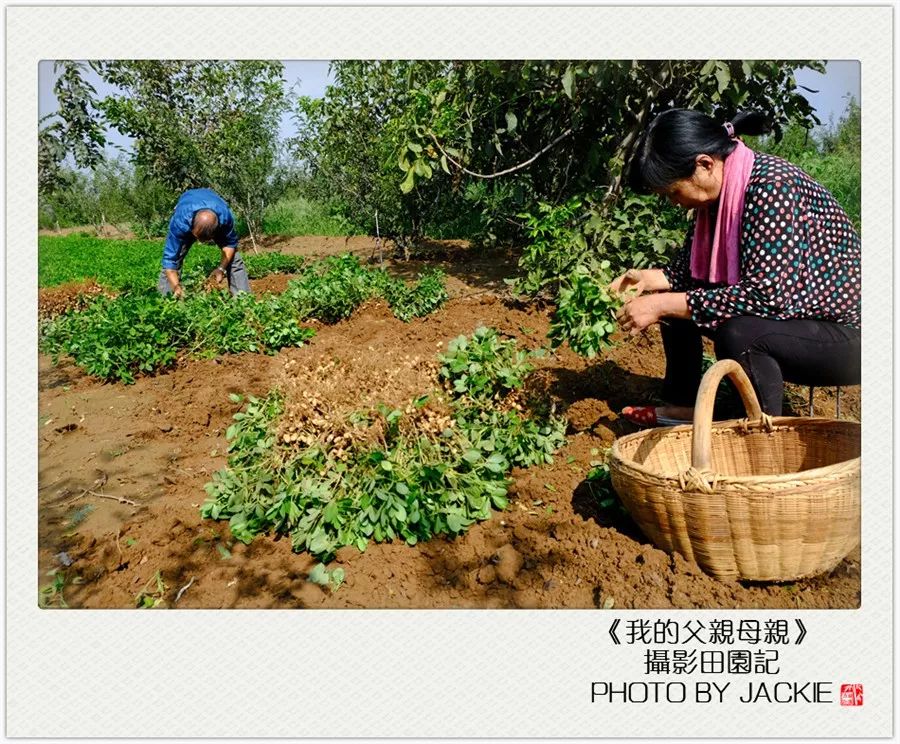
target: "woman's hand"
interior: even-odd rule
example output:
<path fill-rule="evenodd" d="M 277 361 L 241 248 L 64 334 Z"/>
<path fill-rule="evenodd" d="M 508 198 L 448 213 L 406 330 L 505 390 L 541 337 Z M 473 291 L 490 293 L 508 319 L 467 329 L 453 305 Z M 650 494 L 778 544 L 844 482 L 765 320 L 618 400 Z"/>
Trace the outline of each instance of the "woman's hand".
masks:
<path fill-rule="evenodd" d="M 621 329 L 633 336 L 637 336 L 651 325 L 659 321 L 660 317 L 659 303 L 656 295 L 648 295 L 641 297 L 636 297 L 626 302 L 618 312 L 617 317 Z"/>
<path fill-rule="evenodd" d="M 666 291 L 672 289 L 664 272 L 660 269 L 636 269 L 632 268 L 616 279 L 609 286 L 610 291 L 619 294 L 630 293 L 635 297 L 639 296 L 646 292 Z"/>
<path fill-rule="evenodd" d="M 646 283 L 643 276 L 643 270 L 632 268 L 614 280 L 609 286 L 609 290 L 617 294 L 622 294 L 626 292 L 632 292 L 634 296 L 638 296 L 644 292 L 646 288 Z"/>
<path fill-rule="evenodd" d="M 628 300 L 622 307 L 617 314 L 620 327 L 631 335 L 636 336 L 664 317 L 687 319 L 691 318 L 691 312 L 687 302 L 687 295 L 683 293 L 664 292 L 664 293 L 646 295 Z"/>

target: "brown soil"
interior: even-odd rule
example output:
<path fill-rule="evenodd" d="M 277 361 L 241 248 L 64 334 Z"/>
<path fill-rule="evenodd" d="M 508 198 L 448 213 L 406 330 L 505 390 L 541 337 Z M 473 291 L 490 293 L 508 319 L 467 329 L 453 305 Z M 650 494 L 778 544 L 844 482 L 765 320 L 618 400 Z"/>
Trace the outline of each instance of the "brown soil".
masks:
<path fill-rule="evenodd" d="M 366 235 L 348 236 L 290 236 L 270 235 L 257 239 L 257 249 L 265 251 L 278 251 L 286 254 L 318 257 L 351 253 L 375 261 L 382 259 L 386 260 L 403 254 L 402 248 L 389 238 L 382 239 L 380 249 L 375 237 Z M 460 239 L 442 240 L 424 238 L 419 240 L 412 250 L 416 257 L 456 261 L 471 257 L 473 251 L 469 241 Z M 242 238 L 239 247 L 246 255 L 254 251 L 253 245 L 248 238 Z"/>
<path fill-rule="evenodd" d="M 453 299 L 435 315 L 406 324 L 394 319 L 382 304 L 369 305 L 341 324 L 320 327 L 310 345 L 271 356 L 242 355 L 190 362 L 168 374 L 140 379 L 133 386 L 99 384 L 65 361 L 55 368 L 47 357 L 40 360 L 39 489 L 40 586 L 51 584 L 47 572 L 70 559 L 63 595 L 69 607 L 132 608 L 140 591 L 156 591 L 157 572 L 164 583 L 164 605 L 189 608 L 255 607 L 398 608 L 465 607 L 574 607 L 661 608 L 683 607 L 852 608 L 860 603 L 860 558 L 858 550 L 828 575 L 788 585 L 718 582 L 681 558 L 654 549 L 625 515 L 600 509 L 585 478 L 591 464 L 616 437 L 634 430 L 616 412 L 657 392 L 664 362 L 657 332 L 617 346 L 600 361 L 583 360 L 566 349 L 543 359 L 535 378 L 570 418 L 569 438 L 552 465 L 514 471 L 510 507 L 456 539 L 438 538 L 411 548 L 404 543 L 370 545 L 364 553 L 345 547 L 329 567 L 343 566 L 346 582 L 334 593 L 306 580 L 315 560 L 292 552 L 289 539 L 262 536 L 246 546 L 232 540 L 226 523 L 199 519 L 205 484 L 226 462 L 224 433 L 240 406 L 230 401 L 228 393 L 263 395 L 288 377 L 333 363 L 357 370 L 353 384 L 398 400 L 433 378 L 426 364 L 450 339 L 485 323 L 533 348 L 545 341 L 550 310 L 513 305 L 490 290 L 506 269 L 493 265 L 449 263 Z M 859 389 L 844 390 L 842 415 L 859 415 Z M 279 290 L 285 277 L 269 277 L 253 284 L 256 291 Z M 817 412 L 831 414 L 829 391 L 817 391 Z"/>
<path fill-rule="evenodd" d="M 133 239 L 138 237 L 128 225 L 119 225 L 105 224 L 100 226 L 76 226 L 56 229 L 46 228 L 41 229 L 37 232 L 41 236 L 63 236 L 75 234 L 84 233 L 93 237 L 99 237 L 119 239 Z"/>

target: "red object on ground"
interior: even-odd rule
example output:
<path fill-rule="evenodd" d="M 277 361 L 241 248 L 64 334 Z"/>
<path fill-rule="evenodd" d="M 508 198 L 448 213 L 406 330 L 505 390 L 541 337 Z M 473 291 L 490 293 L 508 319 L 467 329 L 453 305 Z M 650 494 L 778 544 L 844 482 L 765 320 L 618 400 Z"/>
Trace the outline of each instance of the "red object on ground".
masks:
<path fill-rule="evenodd" d="M 622 416 L 631 422 L 639 426 L 648 427 L 653 427 L 658 426 L 656 410 L 655 406 L 627 406 L 622 411 Z"/>

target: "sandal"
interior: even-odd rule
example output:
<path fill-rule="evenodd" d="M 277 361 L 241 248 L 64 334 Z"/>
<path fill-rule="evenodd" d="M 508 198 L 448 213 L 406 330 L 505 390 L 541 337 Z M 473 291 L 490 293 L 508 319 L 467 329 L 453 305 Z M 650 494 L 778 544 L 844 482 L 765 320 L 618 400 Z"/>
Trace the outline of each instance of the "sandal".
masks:
<path fill-rule="evenodd" d="M 689 420 L 676 419 L 658 415 L 656 407 L 652 406 L 627 406 L 622 411 L 622 416 L 627 420 L 639 426 L 646 428 L 652 428 L 660 426 L 673 426 L 693 423 Z"/>

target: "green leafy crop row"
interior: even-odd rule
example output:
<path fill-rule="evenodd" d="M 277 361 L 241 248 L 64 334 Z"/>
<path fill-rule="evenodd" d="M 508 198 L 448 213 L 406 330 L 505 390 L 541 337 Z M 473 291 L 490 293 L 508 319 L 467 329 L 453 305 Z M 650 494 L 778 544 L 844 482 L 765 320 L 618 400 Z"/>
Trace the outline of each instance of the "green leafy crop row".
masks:
<path fill-rule="evenodd" d="M 278 296 L 265 296 L 259 300 L 246 293 L 233 298 L 220 292 L 193 293 L 183 301 L 160 296 L 154 289 L 124 294 L 114 299 L 100 297 L 84 311 L 65 314 L 47 323 L 42 330 L 42 350 L 55 356 L 68 355 L 90 374 L 108 381 L 133 382 L 139 373 L 154 373 L 171 367 L 183 353 L 199 357 L 211 357 L 219 354 L 264 351 L 272 353 L 285 346 L 299 346 L 315 334 L 313 330 L 299 325 L 302 319 Z"/>
<path fill-rule="evenodd" d="M 161 266 L 162 240 L 115 240 L 76 234 L 64 236 L 39 236 L 38 266 L 39 286 L 45 287 L 92 278 L 102 285 L 117 291 L 155 287 Z M 303 257 L 265 251 L 257 254 L 248 254 L 243 257 L 250 279 L 256 279 L 274 273 L 297 273 L 304 267 Z M 219 263 L 220 253 L 218 247 L 196 243 L 186 257 L 184 268 L 186 273 L 208 273 Z"/>
<path fill-rule="evenodd" d="M 301 272 L 305 262 L 303 257 L 285 254 L 273 251 L 247 255 L 243 257 L 249 278 L 256 279 L 275 273 L 284 273 L 289 274 Z"/>
<path fill-rule="evenodd" d="M 39 236 L 38 241 L 38 279 L 40 288 L 92 278 L 104 286 L 117 291 L 124 290 L 155 287 L 160 272 L 163 240 L 114 240 L 75 234 L 64 236 Z M 185 271 L 210 271 L 216 266 L 220 252 L 215 246 L 194 245 L 185 260 Z"/>
<path fill-rule="evenodd" d="M 258 352 L 272 353 L 286 346 L 299 346 L 315 333 L 299 324 L 312 318 L 331 323 L 349 316 L 364 300 L 384 296 L 399 319 L 408 320 L 435 310 L 447 299 L 440 272 L 431 272 L 411 287 L 379 270 L 363 268 L 355 258 L 345 255 L 310 265 L 283 295 L 239 295 L 232 298 L 225 293 L 196 291 L 204 278 L 201 270 L 185 278 L 186 298 L 182 301 L 160 295 L 154 290 L 129 291 L 115 298 L 100 297 L 82 311 L 65 313 L 45 323 L 41 330 L 41 350 L 54 356 L 69 355 L 89 373 L 108 381 L 133 382 L 138 373 L 155 373 L 173 365 L 181 354 L 208 358 L 223 353 Z"/>
<path fill-rule="evenodd" d="M 428 404 L 429 394 L 416 399 L 406 412 L 381 405 L 378 411 L 357 413 L 353 418 L 377 423 L 385 434 L 375 443 L 362 440 L 339 455 L 334 447 L 320 442 L 302 446 L 285 443 L 276 432 L 285 407 L 284 395 L 276 390 L 263 400 L 251 397 L 227 433 L 230 442 L 228 468 L 218 471 L 206 487 L 208 498 L 200 510 L 204 518 L 228 519 L 233 536 L 248 543 L 258 534 L 270 532 L 290 534 L 295 551 L 305 550 L 325 561 L 341 547 L 352 545 L 363 551 L 371 539 L 377 542 L 399 538 L 411 544 L 442 534 L 460 534 L 475 522 L 489 518 L 491 509 L 507 507 L 508 470 L 552 461 L 552 454 L 564 441 L 565 421 L 539 402 L 527 410 L 515 402 L 530 368 L 513 342 L 500 342 L 494 330 L 480 329 L 470 339 L 457 339 L 442 358 L 451 413 L 450 422 L 441 432 L 404 424 L 411 411 Z"/>
<path fill-rule="evenodd" d="M 298 307 L 302 315 L 331 323 L 347 318 L 361 303 L 374 298 L 381 298 L 387 301 L 396 317 L 406 321 L 429 314 L 443 305 L 448 298 L 441 271 L 436 269 L 423 273 L 416 284 L 409 286 L 380 269 L 365 268 L 351 254 L 326 259 L 307 268 L 300 277 L 290 282 L 284 294 L 285 299 Z"/>

